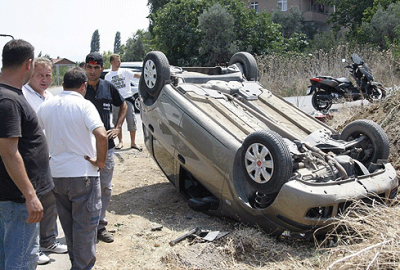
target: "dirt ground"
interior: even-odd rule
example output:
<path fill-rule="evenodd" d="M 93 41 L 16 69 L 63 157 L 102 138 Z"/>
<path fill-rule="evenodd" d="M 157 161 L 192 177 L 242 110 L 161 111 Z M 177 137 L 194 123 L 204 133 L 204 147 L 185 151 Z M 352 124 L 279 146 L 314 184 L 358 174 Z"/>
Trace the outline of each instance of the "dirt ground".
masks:
<path fill-rule="evenodd" d="M 279 241 L 254 228 L 249 228 L 234 221 L 222 219 L 193 211 L 188 206 L 186 201 L 170 183 L 144 147 L 143 153 L 129 149 L 123 149 L 116 152 L 115 159 L 116 163 L 113 181 L 114 185 L 112 200 L 107 213 L 109 222 L 108 229 L 114 232 L 115 241 L 109 244 L 100 242 L 97 247 L 98 259 L 94 269 L 318 269 L 322 265 L 326 265 L 321 258 L 316 255 L 313 242 Z M 344 119 L 368 118 L 374 120 L 383 126 L 388 135 L 391 145 L 391 161 L 398 171 L 400 166 L 398 154 L 399 149 L 398 142 L 400 130 L 398 109 L 400 105 L 397 95 L 377 105 L 361 107 L 362 114 L 354 114 L 355 108 L 344 109 L 340 116 L 333 112 L 334 118 L 327 124 L 342 129 Z M 215 242 L 204 242 L 197 239 L 191 241 L 185 240 L 171 247 L 169 242 L 196 227 L 214 231 L 226 231 L 231 233 Z M 140 145 L 144 146 L 142 141 L 138 141 Z"/>

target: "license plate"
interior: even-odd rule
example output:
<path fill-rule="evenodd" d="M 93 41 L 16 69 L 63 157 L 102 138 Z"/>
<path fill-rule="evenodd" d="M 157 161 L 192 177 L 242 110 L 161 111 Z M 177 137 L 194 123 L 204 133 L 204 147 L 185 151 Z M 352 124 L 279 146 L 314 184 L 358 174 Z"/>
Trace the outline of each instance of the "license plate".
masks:
<path fill-rule="evenodd" d="M 311 89 L 313 88 L 309 87 L 308 88 L 306 94 L 306 95 L 310 95 L 311 93 Z"/>

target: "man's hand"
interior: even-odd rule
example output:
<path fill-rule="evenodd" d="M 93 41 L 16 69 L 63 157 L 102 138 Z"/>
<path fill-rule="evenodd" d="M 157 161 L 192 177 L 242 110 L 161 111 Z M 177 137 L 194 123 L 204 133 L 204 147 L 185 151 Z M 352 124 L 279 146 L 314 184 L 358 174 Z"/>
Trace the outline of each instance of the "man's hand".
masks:
<path fill-rule="evenodd" d="M 117 138 L 117 137 L 120 133 L 121 132 L 121 128 L 113 128 L 115 129 L 111 129 L 107 131 L 107 136 L 109 139 L 113 139 Z"/>
<path fill-rule="evenodd" d="M 25 204 L 26 204 L 28 214 L 29 214 L 28 218 L 26 221 L 29 223 L 35 223 L 40 222 L 43 216 L 43 207 L 40 201 L 36 195 L 35 197 L 30 200 L 26 200 Z"/>
<path fill-rule="evenodd" d="M 104 168 L 105 164 L 105 162 L 100 162 L 96 159 L 91 158 L 88 156 L 84 156 L 85 159 L 90 162 L 93 166 L 98 167 L 98 172 L 99 172 Z"/>

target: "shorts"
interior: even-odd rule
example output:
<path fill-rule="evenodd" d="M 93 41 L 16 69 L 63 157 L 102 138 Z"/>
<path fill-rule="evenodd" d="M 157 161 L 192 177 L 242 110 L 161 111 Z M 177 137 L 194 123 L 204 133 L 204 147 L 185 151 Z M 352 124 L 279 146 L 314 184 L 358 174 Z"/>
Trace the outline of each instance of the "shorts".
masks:
<path fill-rule="evenodd" d="M 134 108 L 134 104 L 133 104 L 129 101 L 125 101 L 128 107 L 126 117 L 128 131 L 136 131 L 137 129 L 135 112 Z M 113 105 L 112 108 L 112 119 L 114 127 L 116 126 L 119 112 L 119 107 Z"/>

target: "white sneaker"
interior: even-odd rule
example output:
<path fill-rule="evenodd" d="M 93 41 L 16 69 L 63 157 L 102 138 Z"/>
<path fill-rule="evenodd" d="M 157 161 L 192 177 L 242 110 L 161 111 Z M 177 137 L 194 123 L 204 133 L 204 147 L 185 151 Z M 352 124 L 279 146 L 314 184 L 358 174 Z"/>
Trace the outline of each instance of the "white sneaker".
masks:
<path fill-rule="evenodd" d="M 47 247 L 42 247 L 40 248 L 44 251 L 58 253 L 66 253 L 68 250 L 67 245 L 61 244 L 60 242 L 56 241 L 53 244 Z"/>
<path fill-rule="evenodd" d="M 47 263 L 51 260 L 50 259 L 47 255 L 42 252 L 42 250 L 39 250 L 39 254 L 38 261 L 37 260 L 38 265 L 42 265 Z"/>

